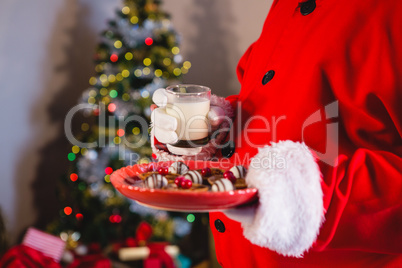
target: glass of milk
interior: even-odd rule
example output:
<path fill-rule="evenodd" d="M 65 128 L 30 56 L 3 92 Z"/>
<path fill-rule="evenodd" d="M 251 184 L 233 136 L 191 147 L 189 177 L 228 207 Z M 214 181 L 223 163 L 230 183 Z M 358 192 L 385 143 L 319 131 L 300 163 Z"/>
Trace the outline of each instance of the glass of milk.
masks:
<path fill-rule="evenodd" d="M 180 84 L 167 87 L 166 91 L 168 99 L 166 109 L 166 113 L 176 118 L 178 123 L 176 132 L 178 136 L 178 140 L 176 143 L 167 145 L 170 152 L 179 155 L 193 155 L 198 153 L 202 150 L 202 146 L 206 145 L 209 140 L 209 125 L 207 119 L 207 115 L 210 109 L 210 100 L 211 92 L 210 88 L 204 86 L 187 84 Z"/>

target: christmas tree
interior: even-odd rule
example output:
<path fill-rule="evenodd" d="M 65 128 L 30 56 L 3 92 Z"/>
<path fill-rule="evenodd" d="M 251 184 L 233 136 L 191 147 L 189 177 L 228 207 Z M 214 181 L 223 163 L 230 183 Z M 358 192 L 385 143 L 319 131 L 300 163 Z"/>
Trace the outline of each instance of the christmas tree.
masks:
<path fill-rule="evenodd" d="M 183 62 L 179 47 L 179 37 L 172 26 L 168 15 L 160 10 L 160 2 L 155 0 L 125 0 L 122 9 L 117 11 L 116 18 L 108 22 L 108 29 L 103 32 L 94 57 L 96 75 L 89 79 L 90 87 L 84 93 L 80 104 L 77 109 L 84 111 L 84 121 L 81 125 L 81 132 L 73 135 L 76 140 L 68 157 L 72 164 L 67 176 L 61 180 L 58 194 L 63 205 L 60 211 L 60 217 L 48 227 L 48 231 L 59 236 L 67 242 L 68 247 L 73 248 L 80 244 L 88 245 L 95 243 L 104 248 L 116 241 L 122 241 L 129 245 L 140 245 L 143 241 L 133 240 L 139 224 L 145 221 L 152 226 L 152 240 L 173 242 L 189 233 L 195 215 L 179 214 L 169 214 L 143 207 L 119 194 L 110 183 L 110 173 L 124 166 L 152 161 L 148 130 L 152 94 L 157 89 L 177 82 L 183 74 L 187 73 L 191 65 L 187 60 Z"/>

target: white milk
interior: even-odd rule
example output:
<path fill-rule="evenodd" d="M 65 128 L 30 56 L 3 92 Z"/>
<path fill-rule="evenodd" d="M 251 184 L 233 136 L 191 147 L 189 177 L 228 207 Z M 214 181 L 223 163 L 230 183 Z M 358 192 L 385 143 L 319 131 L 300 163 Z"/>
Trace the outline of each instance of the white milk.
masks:
<path fill-rule="evenodd" d="M 176 102 L 173 104 L 167 104 L 166 111 L 169 115 L 173 116 L 177 119 L 178 123 L 178 127 L 176 131 L 180 140 L 193 140 L 191 141 L 202 139 L 208 136 L 208 126 L 206 118 L 208 113 L 210 109 L 210 100 L 201 100 L 197 102 Z"/>

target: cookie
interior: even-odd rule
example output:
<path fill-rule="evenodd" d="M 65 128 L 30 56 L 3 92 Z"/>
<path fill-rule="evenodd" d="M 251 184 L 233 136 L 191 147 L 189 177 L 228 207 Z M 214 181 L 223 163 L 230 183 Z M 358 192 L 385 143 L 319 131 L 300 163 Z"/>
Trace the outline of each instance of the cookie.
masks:
<path fill-rule="evenodd" d="M 205 185 L 197 184 L 193 184 L 191 188 L 188 190 L 193 191 L 201 192 L 208 191 L 209 189 L 209 187 Z"/>
<path fill-rule="evenodd" d="M 244 178 L 247 171 L 242 165 L 236 165 L 238 166 L 234 166 L 228 171 L 231 171 L 233 174 L 237 179 L 242 178 Z"/>
<path fill-rule="evenodd" d="M 226 171 L 225 170 L 217 168 L 211 168 L 211 174 L 214 175 L 224 175 L 222 174 Z"/>
<path fill-rule="evenodd" d="M 230 180 L 222 178 L 223 179 L 216 180 L 212 186 L 211 190 L 214 192 L 221 192 L 235 190 L 234 186 Z"/>
<path fill-rule="evenodd" d="M 168 184 L 168 180 L 163 176 L 159 174 L 152 174 L 145 179 L 144 182 L 145 187 L 149 189 L 162 189 L 162 188 L 167 186 Z"/>
<path fill-rule="evenodd" d="M 186 179 L 192 180 L 191 181 L 196 184 L 201 184 L 203 183 L 203 179 L 201 173 L 198 171 L 193 171 L 195 170 L 187 172 L 182 176 Z"/>
<path fill-rule="evenodd" d="M 159 173 L 155 171 L 152 171 L 148 172 L 136 175 L 142 180 L 144 180 L 148 177 L 154 174 L 158 174 Z"/>
<path fill-rule="evenodd" d="M 213 185 L 215 182 L 216 181 L 223 178 L 221 175 L 216 175 L 214 176 L 210 176 L 207 180 L 210 185 Z"/>
<path fill-rule="evenodd" d="M 247 188 L 247 183 L 246 185 L 245 179 L 241 178 L 239 180 L 238 178 L 234 184 L 235 188 L 238 189 L 243 189 Z"/>
<path fill-rule="evenodd" d="M 176 162 L 172 163 L 168 170 L 170 174 L 171 173 L 175 174 L 179 174 L 181 175 L 186 173 L 190 170 L 188 166 L 182 162 L 178 161 L 180 162 Z"/>
<path fill-rule="evenodd" d="M 180 174 L 168 174 L 164 176 L 168 179 L 169 182 L 176 180 L 174 179 L 177 178 L 179 175 L 180 177 Z"/>

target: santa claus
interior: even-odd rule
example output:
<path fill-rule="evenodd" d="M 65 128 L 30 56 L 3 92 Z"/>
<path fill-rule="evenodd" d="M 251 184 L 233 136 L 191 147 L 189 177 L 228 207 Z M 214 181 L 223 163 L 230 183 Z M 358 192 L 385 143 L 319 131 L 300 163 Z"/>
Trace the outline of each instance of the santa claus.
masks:
<path fill-rule="evenodd" d="M 209 158 L 215 156 L 228 158 L 235 164 L 250 164 L 246 180 L 249 186 L 258 188 L 260 201 L 253 206 L 220 213 L 210 213 L 210 222 L 215 241 L 218 262 L 224 267 L 402 267 L 402 21 L 402 1 L 348 0 L 310 0 L 303 2 L 295 0 L 275 0 L 266 19 L 260 38 L 250 46 L 239 62 L 238 73 L 241 89 L 240 94 L 226 98 L 212 97 L 209 117 L 213 125 L 221 127 L 223 114 L 234 119 L 228 135 L 219 134 L 198 156 L 186 157 L 174 155 L 158 148 L 157 143 L 175 143 L 175 118 L 167 115 L 162 105 L 153 111 L 154 154 L 163 159 Z M 164 103 L 164 89 L 155 92 L 154 101 L 158 104 Z M 223 148 L 217 148 L 216 143 L 224 144 Z"/>

